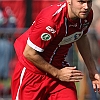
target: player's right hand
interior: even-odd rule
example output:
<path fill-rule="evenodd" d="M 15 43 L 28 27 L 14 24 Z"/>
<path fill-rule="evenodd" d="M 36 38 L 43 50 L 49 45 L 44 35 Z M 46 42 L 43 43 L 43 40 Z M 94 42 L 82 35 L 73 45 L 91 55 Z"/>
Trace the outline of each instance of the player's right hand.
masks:
<path fill-rule="evenodd" d="M 76 67 L 67 67 L 60 69 L 58 72 L 57 77 L 60 81 L 73 82 L 77 82 L 81 81 L 83 77 L 83 73 L 81 71 L 77 70 L 76 71 Z"/>

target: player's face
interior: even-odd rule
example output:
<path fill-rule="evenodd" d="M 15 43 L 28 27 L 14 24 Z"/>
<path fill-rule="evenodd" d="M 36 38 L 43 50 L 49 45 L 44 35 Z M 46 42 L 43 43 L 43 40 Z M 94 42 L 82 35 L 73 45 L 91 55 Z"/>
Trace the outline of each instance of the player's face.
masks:
<path fill-rule="evenodd" d="M 70 17 L 75 18 L 79 17 L 79 18 L 83 19 L 86 18 L 90 11 L 92 6 L 92 0 L 68 0 L 70 9 Z"/>

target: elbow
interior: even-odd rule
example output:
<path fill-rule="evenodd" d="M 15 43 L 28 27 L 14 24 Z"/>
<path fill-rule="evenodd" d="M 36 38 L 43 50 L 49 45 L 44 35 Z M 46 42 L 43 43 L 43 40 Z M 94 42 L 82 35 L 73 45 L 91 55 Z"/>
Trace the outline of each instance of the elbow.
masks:
<path fill-rule="evenodd" d="M 33 59 L 30 53 L 25 51 L 24 50 L 23 55 L 28 61 L 33 62 Z"/>
<path fill-rule="evenodd" d="M 23 56 L 27 59 L 30 59 L 32 54 L 31 55 L 31 51 L 30 48 L 27 44 L 23 52 Z"/>
<path fill-rule="evenodd" d="M 23 56 L 28 60 L 30 61 L 34 61 L 37 54 L 36 51 L 27 45 L 26 46 L 23 52 Z"/>
<path fill-rule="evenodd" d="M 23 53 L 23 55 L 27 60 L 31 61 L 32 57 L 32 55 L 29 51 L 25 49 Z"/>
<path fill-rule="evenodd" d="M 28 59 L 30 58 L 30 54 L 26 51 L 24 49 L 23 56 Z"/>

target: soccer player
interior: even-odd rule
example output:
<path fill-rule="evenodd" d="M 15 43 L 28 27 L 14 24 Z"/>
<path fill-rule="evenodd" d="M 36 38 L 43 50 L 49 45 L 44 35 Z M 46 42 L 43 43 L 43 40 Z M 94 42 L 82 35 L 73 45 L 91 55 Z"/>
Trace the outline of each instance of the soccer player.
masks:
<path fill-rule="evenodd" d="M 92 0 L 66 0 L 66 1 L 53 5 L 44 9 L 40 12 L 30 28 L 16 40 L 15 45 L 14 43 L 15 48 L 18 58 L 18 62 L 16 66 L 14 74 L 12 78 L 12 100 L 77 100 L 77 93 L 75 85 L 75 82 L 79 82 L 83 77 L 83 75 L 81 71 L 77 70 L 75 66 L 70 66 L 69 64 L 65 59 L 69 49 L 72 45 L 75 42 L 83 58 L 88 70 L 89 74 L 91 80 L 93 85 L 94 91 L 97 89 L 100 94 L 100 77 L 98 73 L 94 62 L 91 54 L 89 42 L 86 34 L 91 23 L 93 18 L 93 12 L 91 8 L 92 4 Z"/>

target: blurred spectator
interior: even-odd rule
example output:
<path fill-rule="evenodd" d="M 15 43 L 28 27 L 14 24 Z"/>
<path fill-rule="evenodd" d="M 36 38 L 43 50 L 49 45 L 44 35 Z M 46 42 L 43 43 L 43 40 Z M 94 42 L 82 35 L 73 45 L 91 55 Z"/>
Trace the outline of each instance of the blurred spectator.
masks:
<path fill-rule="evenodd" d="M 96 22 L 95 26 L 96 34 L 99 44 L 100 47 L 100 17 L 99 17 Z"/>
<path fill-rule="evenodd" d="M 9 63 L 9 76 L 11 79 L 16 65 L 17 63 L 17 57 L 15 53 L 15 57 L 14 55 L 13 59 L 11 59 L 11 61 Z"/>
<path fill-rule="evenodd" d="M 4 8 L 0 5 L 0 28 L 2 28 L 6 26 L 7 24 L 7 19 L 8 17 L 6 12 Z"/>
<path fill-rule="evenodd" d="M 8 5 L 5 9 L 6 12 L 8 16 L 7 22 L 7 26 L 5 27 L 10 28 L 15 28 L 16 26 L 16 18 L 13 13 L 13 12 L 9 6 Z"/>
<path fill-rule="evenodd" d="M 0 97 L 8 94 L 9 92 L 10 94 L 10 88 L 9 86 L 11 85 L 7 85 L 7 87 L 3 82 L 3 81 L 8 82 L 8 79 L 10 76 L 9 77 L 9 72 L 11 72 L 9 67 L 11 66 L 9 64 L 10 62 L 13 58 L 14 54 L 13 41 L 13 35 L 15 31 L 15 29 L 14 30 L 12 29 L 14 31 L 10 31 L 10 27 L 11 28 L 16 28 L 16 18 L 14 16 L 12 11 L 10 7 L 5 7 L 7 8 L 2 7 L 1 2 L 0 3 Z M 6 83 L 8 84 L 10 83 Z M 1 100 L 1 97 L 0 99 Z"/>
<path fill-rule="evenodd" d="M 12 37 L 14 33 L 14 31 L 11 32 L 10 30 L 10 33 L 8 29 L 8 31 L 4 31 L 8 28 L 16 28 L 16 18 L 15 18 L 13 13 L 10 7 L 3 8 L 1 4 L 1 1 L 0 3 L 0 79 L 6 79 L 8 78 L 9 68 L 9 63 L 12 58 L 14 54 L 14 50 L 13 45 Z M 2 27 L 3 29 L 1 32 Z"/>
<path fill-rule="evenodd" d="M 100 9 L 100 0 L 93 0 L 94 4 L 98 6 Z"/>
<path fill-rule="evenodd" d="M 96 20 L 97 22 L 99 17 L 100 19 L 100 0 L 93 0 L 93 4 L 92 5 L 94 16 L 93 15 L 93 20 L 91 26 L 92 29 L 94 29 L 96 22 Z"/>
<path fill-rule="evenodd" d="M 10 41 L 5 38 L 3 33 L 0 33 L 0 79 L 7 79 L 8 78 L 9 66 L 8 65 L 13 55 L 12 56 L 13 52 L 13 45 Z"/>

